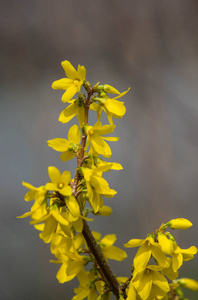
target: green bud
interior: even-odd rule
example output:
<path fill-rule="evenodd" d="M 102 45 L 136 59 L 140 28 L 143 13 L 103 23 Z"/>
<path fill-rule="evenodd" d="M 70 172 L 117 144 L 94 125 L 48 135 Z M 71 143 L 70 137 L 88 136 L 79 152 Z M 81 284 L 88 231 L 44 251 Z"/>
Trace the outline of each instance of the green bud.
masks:
<path fill-rule="evenodd" d="M 91 85 L 88 81 L 84 81 L 83 84 L 84 88 L 87 90 L 91 88 Z"/>
<path fill-rule="evenodd" d="M 99 98 L 106 98 L 107 96 L 107 95 L 104 91 L 100 91 L 99 96 Z"/>
<path fill-rule="evenodd" d="M 104 87 L 103 85 L 98 85 L 97 89 L 99 90 L 97 91 L 102 91 Z"/>
<path fill-rule="evenodd" d="M 74 150 L 74 144 L 72 143 L 70 143 L 68 149 L 70 151 Z"/>

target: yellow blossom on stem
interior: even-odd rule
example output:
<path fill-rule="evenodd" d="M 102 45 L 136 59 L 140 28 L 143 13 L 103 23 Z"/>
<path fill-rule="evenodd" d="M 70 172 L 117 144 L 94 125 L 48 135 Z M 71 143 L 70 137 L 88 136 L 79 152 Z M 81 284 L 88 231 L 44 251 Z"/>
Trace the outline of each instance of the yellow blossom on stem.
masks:
<path fill-rule="evenodd" d="M 112 117 L 117 118 L 122 118 L 126 112 L 126 109 L 123 102 L 116 100 L 124 96 L 130 89 L 130 87 L 128 90 L 124 92 L 113 98 L 108 97 L 106 93 L 104 93 L 103 92 L 102 97 L 95 97 L 94 100 L 98 101 L 98 104 L 94 103 L 91 105 L 90 109 L 98 111 L 97 112 L 97 118 L 99 121 L 103 110 L 106 112 L 110 124 L 114 124 L 113 123 Z"/>
<path fill-rule="evenodd" d="M 194 246 L 192 246 L 187 249 L 181 249 L 175 242 L 174 245 L 174 251 L 172 255 L 172 267 L 174 272 L 175 272 L 180 268 L 183 263 L 183 261 L 187 261 L 193 259 L 195 254 L 197 253 L 197 248 Z"/>
<path fill-rule="evenodd" d="M 48 174 L 51 180 L 52 181 L 48 183 L 44 186 L 47 190 L 56 191 L 65 196 L 71 196 L 72 192 L 72 190 L 69 184 L 71 180 L 71 176 L 70 172 L 66 171 L 63 172 L 61 176 L 61 174 L 59 170 L 55 167 L 52 166 L 48 167 Z"/>
<path fill-rule="evenodd" d="M 82 168 L 82 171 L 86 184 L 88 196 L 88 200 L 90 204 L 94 210 L 95 213 L 102 207 L 103 203 L 102 199 L 97 195 L 103 195 L 109 198 L 113 197 L 117 192 L 114 190 L 109 188 L 109 184 L 108 183 L 102 176 L 102 172 L 109 171 L 111 167 L 111 163 L 107 165 L 106 165 L 96 168 L 91 169 L 87 168 Z"/>
<path fill-rule="evenodd" d="M 169 291 L 170 290 L 168 282 L 164 276 L 158 272 L 159 270 L 163 268 L 156 265 L 149 265 L 151 266 L 147 266 L 147 268 L 141 272 L 134 273 L 134 276 L 132 280 L 133 284 L 133 286 L 137 291 L 139 295 L 142 300 L 147 300 L 162 299 Z"/>
<path fill-rule="evenodd" d="M 27 202 L 34 200 L 35 200 L 35 202 L 31 209 L 31 211 L 33 211 L 39 207 L 43 201 L 47 192 L 47 191 L 44 186 L 41 186 L 37 188 L 28 183 L 27 183 L 23 181 L 22 183 L 23 185 L 24 186 L 29 189 L 29 190 L 26 194 L 24 198 Z"/>
<path fill-rule="evenodd" d="M 86 126 L 85 129 L 87 136 L 87 146 L 85 147 L 85 151 L 88 147 L 90 143 L 90 148 L 89 153 L 98 156 L 98 155 L 102 155 L 105 157 L 110 158 L 112 153 L 111 149 L 107 143 L 106 144 L 105 140 L 110 141 L 117 141 L 120 139 L 117 137 L 103 137 L 103 135 L 113 132 L 116 126 L 114 125 L 103 125 L 100 121 L 96 121 L 98 122 L 93 126 Z"/>
<path fill-rule="evenodd" d="M 169 264 L 166 256 L 162 251 L 160 247 L 159 243 L 155 242 L 152 236 L 148 236 L 145 240 L 139 239 L 134 239 L 130 240 L 127 244 L 123 245 L 128 248 L 132 247 L 136 247 L 140 246 L 140 247 L 137 252 L 134 259 L 134 267 L 137 272 L 141 272 L 141 271 L 145 270 L 152 255 L 160 266 L 167 267 L 168 267 Z"/>
<path fill-rule="evenodd" d="M 59 80 L 53 82 L 52 87 L 54 89 L 66 90 L 67 91 L 63 94 L 62 99 L 63 102 L 67 102 L 78 92 L 79 92 L 84 80 L 85 80 L 86 74 L 86 69 L 82 66 L 78 65 L 78 69 L 76 70 L 69 61 L 66 60 L 61 63 L 61 64 L 63 68 L 65 71 L 65 73 L 68 78 L 63 78 Z"/>
<path fill-rule="evenodd" d="M 81 137 L 81 133 L 79 127 L 76 125 L 74 125 L 69 129 L 68 134 L 68 140 L 61 138 L 57 138 L 48 141 L 48 145 L 57 151 L 62 152 L 62 153 L 60 156 L 61 160 L 63 161 L 67 161 L 74 158 L 77 153 L 78 153 Z"/>
<path fill-rule="evenodd" d="M 84 105 L 83 107 L 82 103 L 83 102 L 78 99 L 72 99 L 74 100 L 70 100 L 70 102 L 71 104 L 60 113 L 59 117 L 59 121 L 64 124 L 65 123 L 69 122 L 71 119 L 77 115 L 77 117 L 80 127 L 84 126 L 83 125 L 85 113 Z"/>
<path fill-rule="evenodd" d="M 124 260 L 127 256 L 126 252 L 123 250 L 113 245 L 117 239 L 115 234 L 109 234 L 105 236 L 101 239 L 101 234 L 100 234 L 96 232 L 92 232 L 92 233 L 96 239 L 101 249 L 106 260 L 109 259 L 120 261 Z"/>

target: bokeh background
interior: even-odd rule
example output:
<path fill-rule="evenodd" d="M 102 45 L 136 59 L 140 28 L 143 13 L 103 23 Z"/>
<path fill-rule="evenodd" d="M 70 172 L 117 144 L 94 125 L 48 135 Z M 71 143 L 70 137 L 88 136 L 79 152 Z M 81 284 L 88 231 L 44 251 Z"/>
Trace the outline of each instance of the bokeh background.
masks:
<path fill-rule="evenodd" d="M 64 72 L 60 64 L 62 60 L 69 60 L 76 68 L 79 63 L 87 68 L 87 79 L 94 84 L 99 81 L 113 85 L 121 91 L 131 88 L 124 100 L 128 111 L 124 118 L 116 121 L 115 136 L 120 136 L 120 141 L 111 144 L 113 153 L 111 161 L 120 162 L 125 168 L 121 171 L 108 173 L 106 177 L 110 183 L 118 192 L 115 198 L 105 200 L 105 204 L 112 206 L 114 213 L 110 218 L 98 217 L 95 222 L 90 224 L 91 228 L 104 234 L 116 233 L 118 238 L 117 245 L 121 246 L 132 238 L 143 238 L 158 227 L 164 221 L 177 217 L 184 217 L 191 220 L 194 225 L 190 230 L 174 232 L 179 244 L 183 248 L 198 244 L 198 208 L 197 204 L 198 192 L 198 1 L 173 0 L 121 0 L 93 0 L 76 1 L 62 0 L 10 0 L 1 2 L 0 19 L 0 51 L 1 75 L 0 88 L 1 160 L 0 164 L 1 180 L 0 223 L 1 244 L 0 266 L 1 300 L 72 299 L 73 289 L 77 282 L 60 285 L 55 277 L 59 266 L 48 263 L 52 257 L 48 247 L 38 236 L 38 232 L 30 225 L 28 219 L 19 220 L 15 218 L 30 209 L 30 205 L 23 200 L 26 190 L 21 184 L 22 179 L 38 187 L 48 181 L 47 167 L 51 165 L 74 172 L 75 162 L 61 163 L 58 153 L 47 146 L 47 140 L 57 137 L 65 137 L 71 124 L 63 125 L 57 121 L 60 111 L 66 107 L 61 101 L 62 92 L 51 90 L 51 83 L 55 80 L 64 77 Z M 134 250 L 127 249 L 129 257 L 122 263 L 112 263 L 112 268 L 118 276 L 129 276 Z M 180 276 L 193 277 L 198 280 L 198 258 L 181 267 Z M 198 294 L 186 291 L 185 295 L 192 300 L 198 299 Z"/>

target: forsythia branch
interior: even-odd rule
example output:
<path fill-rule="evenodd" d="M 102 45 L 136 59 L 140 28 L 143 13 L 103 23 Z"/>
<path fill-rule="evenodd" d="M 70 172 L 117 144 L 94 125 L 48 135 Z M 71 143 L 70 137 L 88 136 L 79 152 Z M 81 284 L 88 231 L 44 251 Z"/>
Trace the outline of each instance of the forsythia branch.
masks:
<path fill-rule="evenodd" d="M 25 196 L 25 201 L 29 202 L 34 200 L 31 210 L 18 218 L 31 217 L 30 223 L 40 232 L 39 236 L 46 243 L 50 243 L 50 249 L 56 260 L 51 260 L 52 263 L 61 264 L 56 276 L 60 283 L 65 283 L 77 277 L 80 285 L 74 289 L 75 295 L 71 300 L 109 300 L 113 293 L 118 300 L 185 300 L 182 289 L 186 288 L 196 291 L 198 290 L 198 281 L 187 278 L 178 278 L 180 268 L 184 262 L 193 259 L 198 249 L 194 246 L 184 249 L 180 248 L 172 234 L 166 229 L 176 229 L 183 230 L 188 229 L 193 225 L 189 220 L 182 218 L 173 219 L 161 225 L 156 231 L 150 234 L 144 239 L 131 239 L 124 246 L 128 248 L 139 247 L 133 261 L 130 277 L 117 277 L 111 269 L 108 263 L 109 258 L 120 262 L 127 257 L 126 251 L 114 246 L 116 239 L 116 234 L 108 234 L 103 237 L 99 232 L 91 231 L 87 222 L 94 220 L 87 217 L 90 213 L 95 217 L 102 216 L 108 216 L 112 213 L 112 209 L 104 204 L 104 198 L 112 198 L 117 192 L 109 187 L 108 183 L 103 177 L 103 173 L 113 170 L 121 170 L 122 166 L 118 163 L 105 161 L 102 157 L 109 159 L 112 153 L 108 142 L 117 142 L 119 137 L 106 136 L 115 130 L 114 118 L 122 118 L 126 111 L 125 104 L 119 100 L 130 90 L 121 93 L 115 88 L 107 84 L 102 85 L 98 83 L 93 86 L 86 80 L 86 69 L 78 64 L 77 71 L 68 60 L 61 63 L 67 77 L 53 82 L 52 88 L 64 90 L 61 102 L 69 104 L 60 114 L 59 121 L 64 124 L 77 116 L 78 123 L 70 127 L 68 131 L 68 139 L 62 138 L 56 138 L 48 141 L 48 146 L 61 153 L 60 159 L 65 162 L 76 157 L 77 163 L 74 179 L 66 169 L 62 174 L 55 166 L 48 167 L 48 172 L 50 181 L 39 187 L 35 187 L 23 181 L 23 185 L 29 190 Z M 89 125 L 89 115 L 90 111 L 96 114 L 97 122 L 93 125 Z M 108 124 L 102 125 L 100 120 L 103 112 L 107 115 Z M 72 98 L 78 93 L 77 99 Z M 81 92 L 82 86 L 86 92 Z M 113 93 L 115 97 L 108 95 Z"/>

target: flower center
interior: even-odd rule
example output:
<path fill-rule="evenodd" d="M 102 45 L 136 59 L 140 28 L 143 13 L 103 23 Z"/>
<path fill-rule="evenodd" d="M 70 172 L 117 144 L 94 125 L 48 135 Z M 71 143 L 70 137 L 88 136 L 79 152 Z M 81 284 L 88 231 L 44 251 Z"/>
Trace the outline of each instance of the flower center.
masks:
<path fill-rule="evenodd" d="M 64 183 L 61 182 L 58 184 L 58 188 L 61 189 L 64 187 Z"/>
<path fill-rule="evenodd" d="M 78 86 L 79 82 L 79 80 L 74 80 L 75 87 L 76 86 Z"/>

